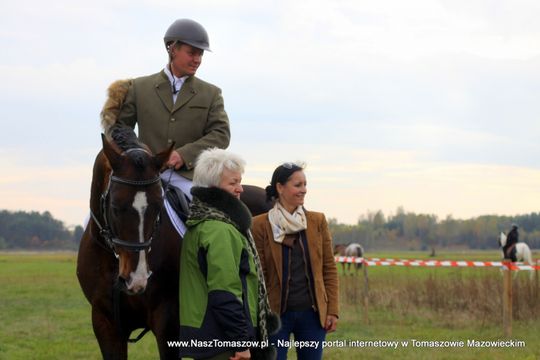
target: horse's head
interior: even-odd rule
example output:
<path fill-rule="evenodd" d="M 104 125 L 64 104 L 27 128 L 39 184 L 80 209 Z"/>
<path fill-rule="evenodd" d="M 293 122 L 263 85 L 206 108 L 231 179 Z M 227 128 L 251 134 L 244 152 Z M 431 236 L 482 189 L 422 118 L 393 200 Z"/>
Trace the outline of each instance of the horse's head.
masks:
<path fill-rule="evenodd" d="M 345 255 L 345 251 L 346 245 L 342 244 L 336 244 L 334 247 L 334 255 L 342 256 Z"/>
<path fill-rule="evenodd" d="M 168 159 L 172 150 L 172 146 L 167 150 L 154 156 L 148 149 L 136 141 L 131 145 L 124 144 L 120 147 L 102 136 L 103 146 L 103 152 L 109 162 L 111 169 L 107 191 L 102 195 L 101 208 L 105 240 L 115 253 L 119 260 L 118 287 L 130 294 L 142 293 L 146 288 L 151 271 L 147 260 L 153 238 L 157 233 L 163 201 L 163 191 L 159 175 L 159 171 Z"/>
<path fill-rule="evenodd" d="M 504 232 L 500 232 L 499 241 L 498 239 L 499 247 L 504 247 L 506 244 L 507 237 L 505 233 Z"/>

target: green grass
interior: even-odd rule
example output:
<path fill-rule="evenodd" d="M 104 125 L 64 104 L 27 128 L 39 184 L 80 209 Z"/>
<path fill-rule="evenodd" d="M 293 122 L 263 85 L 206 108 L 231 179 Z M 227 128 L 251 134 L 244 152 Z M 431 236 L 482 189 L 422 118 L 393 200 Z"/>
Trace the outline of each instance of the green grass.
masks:
<path fill-rule="evenodd" d="M 330 334 L 326 340 L 363 341 L 392 340 L 402 341 L 415 339 L 423 341 L 464 340 L 502 340 L 502 316 L 489 309 L 484 312 L 467 308 L 459 309 L 459 300 L 464 294 L 445 294 L 448 289 L 456 291 L 456 283 L 467 290 L 485 276 L 491 279 L 489 284 L 498 284 L 499 270 L 494 269 L 370 267 L 368 271 L 370 292 L 368 316 L 369 324 L 364 322 L 364 309 L 362 304 L 363 276 L 341 276 L 341 314 L 337 332 Z M 0 253 L 0 359 L 100 359 L 101 355 L 91 327 L 90 308 L 80 289 L 75 275 L 76 255 L 72 253 Z M 371 346 L 363 347 L 342 347 L 325 349 L 325 359 L 511 359 L 540 359 L 540 322 L 537 313 L 529 318 L 514 320 L 512 339 L 525 341 L 525 348 L 453 348 L 413 347 L 383 348 Z M 158 359 L 154 337 L 149 333 L 138 343 L 129 345 L 131 359 Z M 469 260 L 499 260 L 497 252 L 476 252 L 468 258 L 462 253 L 441 253 L 436 259 Z M 368 254 L 374 257 L 416 259 L 427 258 L 425 253 Z M 440 298 L 441 304 L 430 304 L 421 298 L 430 292 Z M 497 289 L 487 289 L 492 297 L 498 298 Z M 519 281 L 526 284 L 528 280 L 519 274 Z M 417 290 L 419 302 L 413 302 Z M 478 296 L 478 303 L 488 298 Z M 467 304 L 474 303 L 474 296 Z M 291 350 L 291 359 L 296 358 Z M 521 302 L 520 307 L 529 306 Z"/>
<path fill-rule="evenodd" d="M 536 324 L 515 324 L 513 339 L 523 340 L 526 344 L 526 348 L 516 349 L 476 348 L 469 347 L 455 348 L 412 347 L 411 340 L 416 339 L 422 341 L 438 341 L 475 340 L 492 340 L 505 339 L 501 335 L 501 328 L 497 326 L 483 326 L 473 323 L 457 325 L 447 320 L 441 320 L 437 314 L 424 313 L 421 317 L 416 314 L 398 314 L 377 310 L 370 311 L 370 322 L 367 326 L 358 320 L 363 318 L 362 310 L 346 308 L 339 325 L 340 332 L 328 338 L 354 339 L 368 341 L 386 340 L 409 341 L 409 347 L 400 346 L 396 349 L 392 348 L 379 348 L 375 347 L 328 349 L 325 358 L 330 359 L 348 358 L 379 359 L 396 358 L 403 359 L 537 359 L 540 355 L 538 348 L 539 341 L 537 336 L 540 326 Z"/>
<path fill-rule="evenodd" d="M 91 327 L 90 307 L 83 295 L 76 278 L 76 253 L 0 253 L 0 359 L 100 359 L 101 355 Z M 147 335 L 141 342 L 129 346 L 136 349 L 130 355 L 130 359 L 157 359 L 157 349 L 152 335 Z"/>

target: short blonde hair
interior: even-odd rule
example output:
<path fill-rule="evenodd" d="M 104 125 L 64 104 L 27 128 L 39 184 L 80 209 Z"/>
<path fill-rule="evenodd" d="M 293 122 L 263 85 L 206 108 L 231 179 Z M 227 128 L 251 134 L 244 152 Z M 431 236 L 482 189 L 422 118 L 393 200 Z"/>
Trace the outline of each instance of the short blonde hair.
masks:
<path fill-rule="evenodd" d="M 221 177 L 223 173 L 224 169 L 242 173 L 244 172 L 245 162 L 240 156 L 219 148 L 212 148 L 203 151 L 198 157 L 194 171 L 193 182 L 193 186 L 206 187 L 218 187 L 221 181 Z"/>

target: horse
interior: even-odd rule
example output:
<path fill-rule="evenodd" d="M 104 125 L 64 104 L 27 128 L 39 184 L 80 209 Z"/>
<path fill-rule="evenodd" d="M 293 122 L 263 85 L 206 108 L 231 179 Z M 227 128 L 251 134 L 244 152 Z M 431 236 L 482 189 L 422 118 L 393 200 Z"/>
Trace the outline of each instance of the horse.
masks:
<path fill-rule="evenodd" d="M 275 200 L 271 200 L 267 199 L 266 192 L 263 188 L 257 186 L 251 185 L 242 185 L 244 191 L 240 194 L 240 199 L 248 208 L 253 216 L 259 215 L 267 212 L 273 207 Z"/>
<path fill-rule="evenodd" d="M 144 144 L 140 143 L 132 129 L 120 127 L 111 133 L 111 142 L 102 134 L 102 149 L 97 155 L 94 163 L 90 199 L 90 221 L 82 235 L 77 261 L 77 276 L 83 292 L 91 306 L 92 325 L 103 359 L 127 359 L 127 344 L 138 340 L 149 330 L 155 335 L 161 359 L 178 359 L 177 348 L 167 346 L 167 341 L 179 339 L 179 267 L 182 238 L 175 228 L 164 207 L 164 189 L 159 176 L 160 170 L 167 161 L 174 145 L 154 156 Z M 273 204 L 267 201 L 262 188 L 246 185 L 243 197 L 253 214 L 268 211 Z M 144 329 L 136 339 L 129 339 L 135 329 Z"/>
<path fill-rule="evenodd" d="M 336 244 L 334 248 L 334 253 L 335 255 L 351 257 L 363 257 L 364 252 L 363 248 L 360 244 L 356 243 L 351 243 L 346 245 L 344 244 Z M 350 273 L 351 263 L 345 263 L 341 263 L 343 272 L 345 275 L 345 265 L 347 265 L 347 272 Z M 363 264 L 355 262 L 355 270 L 358 270 Z"/>
<path fill-rule="evenodd" d="M 182 238 L 173 226 L 163 207 L 164 190 L 158 173 L 168 159 L 173 146 L 153 156 L 145 145 L 139 143 L 134 132 L 126 129 L 112 135 L 112 142 L 102 136 L 103 147 L 95 159 L 91 188 L 90 203 L 91 219 L 82 236 L 77 261 L 77 276 L 83 292 L 91 306 L 93 330 L 99 344 L 103 359 L 127 359 L 127 345 L 131 332 L 140 328 L 152 331 L 156 338 L 161 359 L 178 359 L 177 349 L 167 346 L 167 341 L 179 339 L 179 261 Z"/>
<path fill-rule="evenodd" d="M 346 245 L 342 244 L 335 244 L 334 247 L 334 251 L 333 249 L 334 256 L 344 256 L 345 252 Z M 341 262 L 341 264 L 343 272 L 344 272 L 345 263 Z"/>
<path fill-rule="evenodd" d="M 516 256 L 517 260 L 523 262 L 527 263 L 528 265 L 532 265 L 533 263 L 532 257 L 532 253 L 529 247 L 526 243 L 522 242 L 515 243 Z M 501 231 L 499 238 L 499 247 L 502 249 L 506 244 L 507 237 L 505 233 Z M 507 258 L 506 254 L 504 254 L 504 249 L 502 253 L 503 258 Z"/>

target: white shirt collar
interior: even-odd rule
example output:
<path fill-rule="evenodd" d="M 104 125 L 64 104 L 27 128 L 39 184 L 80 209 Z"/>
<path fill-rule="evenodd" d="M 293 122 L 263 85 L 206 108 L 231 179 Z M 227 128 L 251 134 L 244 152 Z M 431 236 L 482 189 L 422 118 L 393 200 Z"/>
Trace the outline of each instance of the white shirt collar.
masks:
<path fill-rule="evenodd" d="M 169 68 L 168 64 L 164 67 L 164 71 L 168 78 L 171 84 L 171 86 L 174 84 L 176 91 L 179 92 L 186 79 L 189 77 L 188 75 L 180 77 L 180 78 L 173 75 Z"/>

